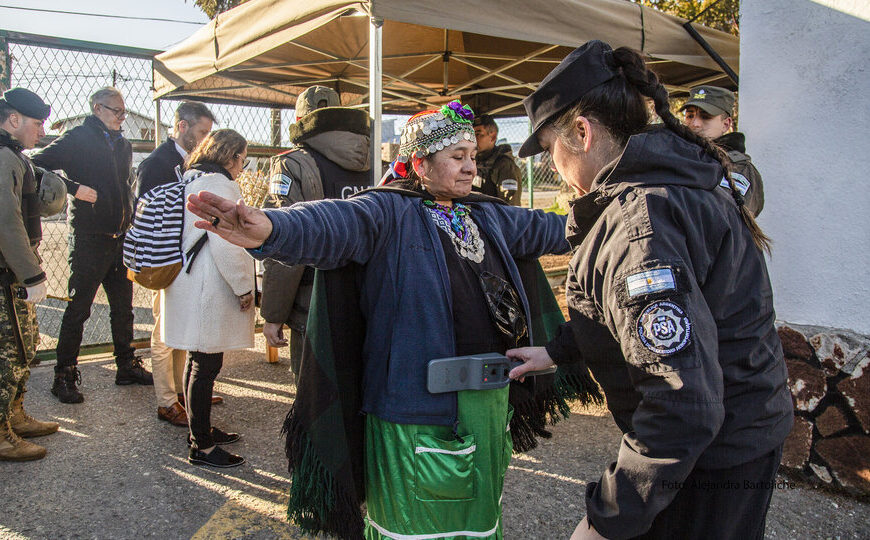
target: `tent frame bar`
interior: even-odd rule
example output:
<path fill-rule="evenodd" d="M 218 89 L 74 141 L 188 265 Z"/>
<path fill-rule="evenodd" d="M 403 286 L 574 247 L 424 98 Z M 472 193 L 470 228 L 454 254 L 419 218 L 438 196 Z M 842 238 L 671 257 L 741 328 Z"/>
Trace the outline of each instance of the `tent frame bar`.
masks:
<path fill-rule="evenodd" d="M 682 25 L 689 34 L 722 69 L 729 78 L 739 87 L 739 80 L 738 76 L 728 64 L 698 32 L 692 25 L 690 20 Z"/>
<path fill-rule="evenodd" d="M 487 71 L 485 69 L 484 74 L 465 83 L 452 90 L 452 93 L 459 93 L 464 89 L 472 86 L 493 76 L 500 75 L 505 71 L 525 62 L 530 59 L 542 55 L 559 47 L 556 45 L 550 45 L 538 49 L 524 56 L 507 63 L 496 69 Z"/>
<path fill-rule="evenodd" d="M 503 73 L 490 73 L 491 69 L 471 61 L 466 58 L 456 58 L 456 60 L 481 71 L 487 74 L 483 79 L 488 78 L 490 75 L 501 78 L 515 84 L 528 88 L 533 91 L 535 89 L 532 85 L 510 76 L 506 75 Z"/>
<path fill-rule="evenodd" d="M 351 57 L 335 57 L 329 60 L 317 60 L 296 62 L 268 63 L 252 65 L 241 64 L 230 68 L 224 71 L 243 71 L 263 69 L 276 69 L 292 67 L 302 67 L 344 63 L 350 63 L 356 61 L 366 61 L 369 59 L 363 56 Z M 415 58 L 436 55 L 439 59 L 442 53 L 436 50 L 432 52 L 410 53 L 390 55 L 384 56 L 384 60 L 405 59 Z M 326 52 L 313 50 L 312 52 L 327 54 Z"/>
<path fill-rule="evenodd" d="M 384 89 L 382 76 L 383 66 L 382 33 L 384 22 L 383 18 L 371 17 L 369 27 L 369 111 L 371 122 L 370 149 L 370 157 L 371 185 L 375 186 L 380 182 L 381 168 L 381 162 L 382 102 Z"/>

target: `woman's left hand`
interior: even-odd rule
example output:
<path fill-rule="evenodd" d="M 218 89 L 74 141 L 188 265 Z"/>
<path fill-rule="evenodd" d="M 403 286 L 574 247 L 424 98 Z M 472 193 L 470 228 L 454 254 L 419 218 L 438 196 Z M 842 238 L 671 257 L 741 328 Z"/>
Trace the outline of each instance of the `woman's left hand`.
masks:
<path fill-rule="evenodd" d="M 240 304 L 240 311 L 243 312 L 247 311 L 253 307 L 254 299 L 253 293 L 250 292 L 246 294 L 238 297 Z"/>
<path fill-rule="evenodd" d="M 255 208 L 248 207 L 241 199 L 237 202 L 227 199 L 206 191 L 188 195 L 187 208 L 193 213 L 204 220 L 193 223 L 195 227 L 217 234 L 229 242 L 242 247 L 251 249 L 260 247 L 267 239 L 272 231 L 272 223 L 263 211 Z"/>
<path fill-rule="evenodd" d="M 596 531 L 592 525 L 588 523 L 588 519 L 584 515 L 584 517 L 575 529 L 571 537 L 571 540 L 604 540 L 605 538 Z"/>

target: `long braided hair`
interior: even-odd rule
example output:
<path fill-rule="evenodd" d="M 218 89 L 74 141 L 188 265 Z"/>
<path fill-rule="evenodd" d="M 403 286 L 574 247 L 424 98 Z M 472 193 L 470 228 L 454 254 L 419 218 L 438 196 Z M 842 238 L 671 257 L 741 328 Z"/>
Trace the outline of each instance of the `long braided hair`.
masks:
<path fill-rule="evenodd" d="M 730 172 L 730 163 L 724 151 L 708 139 L 695 134 L 670 112 L 669 94 L 654 72 L 647 68 L 640 53 L 630 48 L 620 47 L 611 52 L 610 62 L 622 75 L 592 89 L 583 96 L 554 122 L 553 127 L 564 143 L 570 146 L 570 142 L 566 136 L 572 128 L 574 119 L 579 115 L 585 116 L 598 123 L 607 131 L 620 148 L 624 147 L 631 135 L 641 132 L 649 124 L 649 114 L 644 97 L 653 101 L 655 111 L 666 127 L 682 138 L 696 144 L 722 165 L 734 200 L 755 244 L 759 249 L 770 253 L 770 240 L 759 227 L 754 217 L 745 206 L 743 196 L 737 189 Z"/>

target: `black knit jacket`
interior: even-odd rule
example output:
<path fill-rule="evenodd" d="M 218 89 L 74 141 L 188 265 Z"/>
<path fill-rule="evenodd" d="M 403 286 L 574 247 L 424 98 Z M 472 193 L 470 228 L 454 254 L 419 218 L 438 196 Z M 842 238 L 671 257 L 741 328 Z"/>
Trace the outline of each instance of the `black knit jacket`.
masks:
<path fill-rule="evenodd" d="M 119 131 L 108 130 L 104 123 L 95 116 L 88 116 L 82 125 L 70 129 L 31 157 L 34 163 L 49 170 L 63 170 L 70 180 L 67 186 L 69 193 L 74 195 L 81 184 L 90 187 L 97 191 L 97 201 L 92 203 L 77 199 L 73 200 L 70 212 L 70 222 L 75 233 L 86 233 L 116 235 L 125 233 L 131 222 L 133 209 L 132 176 L 132 145 Z"/>

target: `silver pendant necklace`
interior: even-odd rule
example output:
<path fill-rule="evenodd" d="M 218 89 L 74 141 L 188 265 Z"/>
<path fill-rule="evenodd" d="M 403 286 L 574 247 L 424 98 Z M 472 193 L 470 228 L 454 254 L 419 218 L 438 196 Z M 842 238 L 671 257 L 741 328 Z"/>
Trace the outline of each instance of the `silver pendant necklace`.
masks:
<path fill-rule="evenodd" d="M 436 225 L 448 235 L 457 254 L 468 260 L 479 264 L 483 261 L 485 253 L 485 247 L 478 228 L 473 220 L 467 207 L 458 203 L 455 208 L 446 207 L 430 201 L 424 201 L 425 207 Z"/>

